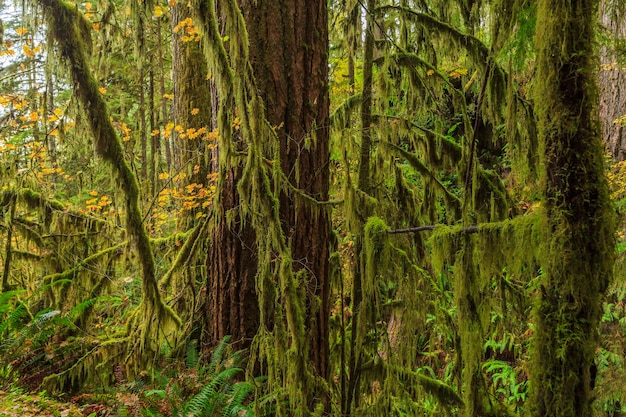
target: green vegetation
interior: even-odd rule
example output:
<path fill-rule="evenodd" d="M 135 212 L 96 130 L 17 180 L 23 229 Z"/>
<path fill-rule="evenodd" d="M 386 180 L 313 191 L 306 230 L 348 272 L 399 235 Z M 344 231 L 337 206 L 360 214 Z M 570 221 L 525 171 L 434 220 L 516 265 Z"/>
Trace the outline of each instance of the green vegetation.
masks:
<path fill-rule="evenodd" d="M 613 416 L 626 412 L 626 292 L 624 282 L 626 168 L 617 135 L 605 131 L 623 128 L 624 114 L 605 120 L 616 100 L 598 97 L 618 88 L 623 44 L 618 22 L 624 8 L 616 1 L 506 0 L 292 0 L 280 2 L 152 0 L 148 2 L 32 0 L 0 8 L 0 415 L 239 416 Z M 598 58 L 616 57 L 617 62 L 597 66 Z"/>

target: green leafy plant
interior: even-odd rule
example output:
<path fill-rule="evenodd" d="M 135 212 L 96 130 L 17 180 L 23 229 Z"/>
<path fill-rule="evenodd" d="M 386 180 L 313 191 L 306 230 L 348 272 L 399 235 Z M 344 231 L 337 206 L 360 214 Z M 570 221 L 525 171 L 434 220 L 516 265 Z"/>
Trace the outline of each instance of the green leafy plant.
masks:
<path fill-rule="evenodd" d="M 249 401 L 256 388 L 255 381 L 237 381 L 237 377 L 244 373 L 241 367 L 242 357 L 242 351 L 230 353 L 228 343 L 231 338 L 227 336 L 221 340 L 213 353 L 209 364 L 204 371 L 205 375 L 208 379 L 207 384 L 185 405 L 183 416 L 254 416 L 253 403 Z M 188 353 L 188 360 L 193 360 Z"/>

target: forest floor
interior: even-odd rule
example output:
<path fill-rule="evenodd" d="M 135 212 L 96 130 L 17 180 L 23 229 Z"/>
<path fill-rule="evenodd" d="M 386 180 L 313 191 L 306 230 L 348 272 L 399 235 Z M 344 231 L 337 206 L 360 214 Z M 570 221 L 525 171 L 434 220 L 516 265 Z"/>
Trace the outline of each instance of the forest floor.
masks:
<path fill-rule="evenodd" d="M 92 415 L 99 410 L 93 409 L 93 405 L 89 406 L 79 406 L 72 403 L 63 403 L 39 394 L 27 394 L 16 392 L 9 392 L 0 390 L 0 417 L 23 417 L 28 416 L 51 417 L 80 417 Z"/>

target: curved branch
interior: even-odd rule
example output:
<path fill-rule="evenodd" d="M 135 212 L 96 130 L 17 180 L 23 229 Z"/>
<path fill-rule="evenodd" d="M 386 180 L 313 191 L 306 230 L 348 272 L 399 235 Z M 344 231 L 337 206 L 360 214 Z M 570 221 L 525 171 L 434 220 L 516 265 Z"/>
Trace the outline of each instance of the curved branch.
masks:
<path fill-rule="evenodd" d="M 127 229 L 133 237 L 138 257 L 142 267 L 144 299 L 160 318 L 169 317 L 180 325 L 180 319 L 163 301 L 158 290 L 154 257 L 148 236 L 143 224 L 138 198 L 139 190 L 137 178 L 124 157 L 122 144 L 110 120 L 106 104 L 99 90 L 98 85 L 90 70 L 83 39 L 87 25 L 84 19 L 75 6 L 71 6 L 61 0 L 37 0 L 45 9 L 50 32 L 55 40 L 62 56 L 68 60 L 77 95 L 86 112 L 94 139 L 96 153 L 111 165 L 113 171 L 119 179 L 125 193 Z"/>

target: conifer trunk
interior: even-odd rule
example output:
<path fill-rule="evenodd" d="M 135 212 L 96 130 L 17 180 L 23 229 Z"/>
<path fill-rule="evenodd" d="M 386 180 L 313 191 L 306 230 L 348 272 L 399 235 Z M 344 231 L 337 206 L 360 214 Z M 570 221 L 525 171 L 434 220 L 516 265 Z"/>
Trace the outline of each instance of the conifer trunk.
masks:
<path fill-rule="evenodd" d="M 598 82 L 600 90 L 600 117 L 602 125 L 602 135 L 606 148 L 616 160 L 621 161 L 626 159 L 626 122 L 621 119 L 626 113 L 626 102 L 623 98 L 626 87 L 626 70 L 624 70 L 623 59 L 616 54 L 615 47 L 609 42 L 604 42 L 600 51 L 601 67 L 598 78 Z M 623 42 L 626 38 L 626 6 L 619 2 L 613 2 L 606 0 L 602 0 L 600 10 L 600 23 L 607 31 L 609 36 L 614 37 L 616 42 Z M 621 58 L 622 62 L 617 59 Z"/>
<path fill-rule="evenodd" d="M 591 415 L 591 369 L 597 342 L 597 327 L 601 313 L 601 297 L 611 279 L 614 247 L 614 220 L 611 213 L 607 186 L 603 173 L 603 152 L 597 116 L 593 42 L 598 0 L 582 0 L 574 2 L 563 0 L 541 0 L 538 4 L 537 32 L 536 36 L 537 66 L 535 98 L 540 138 L 543 146 L 545 233 L 541 262 L 543 274 L 534 314 L 535 332 L 531 374 L 532 390 L 531 411 L 534 416 L 572 416 L 582 417 Z"/>
<path fill-rule="evenodd" d="M 328 76 L 327 59 L 328 42 L 326 1 L 320 0 L 282 0 L 262 2 L 244 0 L 239 3 L 249 36 L 248 54 L 256 88 L 263 101 L 267 121 L 275 130 L 280 146 L 280 169 L 292 187 L 319 201 L 327 201 L 329 186 Z M 272 328 L 275 311 L 282 308 L 270 302 L 260 307 L 256 291 L 258 264 L 257 232 L 252 219 L 244 217 L 238 189 L 242 175 L 241 166 L 232 158 L 223 169 L 216 219 L 209 246 L 206 314 L 208 319 L 208 336 L 215 341 L 228 333 L 245 348 L 257 332 L 263 314 L 265 327 Z M 306 310 L 301 318 L 307 339 L 296 342 L 298 346 L 308 344 L 308 349 L 297 353 L 317 376 L 327 380 L 329 372 L 328 322 L 329 314 L 329 249 L 330 221 L 326 209 L 308 201 L 297 193 L 286 193 L 286 186 L 277 201 L 280 221 L 290 252 L 294 271 L 300 277 L 306 277 Z M 260 138 L 241 138 L 242 132 L 234 129 L 232 142 L 237 151 L 246 151 L 246 141 L 258 141 Z M 313 387 L 306 387 L 307 407 L 312 408 L 320 397 Z M 200 20 L 211 18 L 201 15 L 212 2 L 199 2 Z M 221 158 L 229 159 L 228 151 L 223 148 Z M 261 254 L 270 259 L 277 253 Z M 244 114 L 241 105 L 237 110 Z"/>
<path fill-rule="evenodd" d="M 250 38 L 250 60 L 265 106 L 267 119 L 272 126 L 276 126 L 280 142 L 281 169 L 290 183 L 308 195 L 320 201 L 328 200 L 329 182 L 329 139 L 328 120 L 329 104 L 327 80 L 328 70 L 328 39 L 326 0 L 282 0 L 261 2 L 244 0 L 241 5 Z M 292 254 L 294 270 L 305 272 L 308 278 L 308 295 L 305 327 L 309 333 L 310 360 L 318 376 L 327 379 L 329 371 L 328 319 L 329 315 L 329 247 L 330 223 L 327 211 L 322 207 L 316 207 L 296 196 L 287 196 L 284 192 L 280 199 L 280 217 Z"/>
<path fill-rule="evenodd" d="M 184 133 L 189 128 L 196 129 L 206 128 L 210 131 L 212 127 L 210 86 L 207 78 L 208 70 L 206 61 L 198 41 L 185 41 L 181 38 L 186 34 L 185 30 L 178 28 L 173 34 L 172 53 L 173 92 L 174 96 L 172 111 L 174 124 L 182 127 Z M 188 175 L 189 183 L 206 184 L 209 164 L 205 161 L 205 142 L 199 138 L 191 139 L 181 136 L 178 131 L 173 129 L 175 153 L 174 157 L 176 166 Z M 191 11 L 186 2 L 177 2 L 172 8 L 172 28 L 174 29 L 190 15 Z M 199 165 L 199 170 L 193 171 L 194 165 Z"/>

